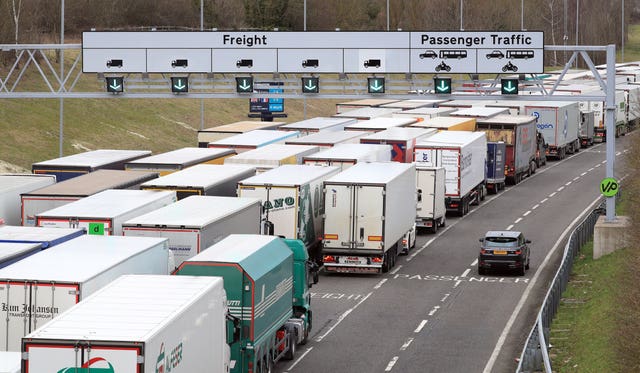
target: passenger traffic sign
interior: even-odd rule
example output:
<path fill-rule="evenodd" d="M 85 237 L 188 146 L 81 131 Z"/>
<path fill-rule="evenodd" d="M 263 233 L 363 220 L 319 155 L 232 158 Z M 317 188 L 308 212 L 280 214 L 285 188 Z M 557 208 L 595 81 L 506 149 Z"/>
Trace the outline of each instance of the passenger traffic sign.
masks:
<path fill-rule="evenodd" d="M 612 197 L 616 195 L 618 193 L 619 185 L 616 179 L 614 178 L 609 177 L 602 180 L 600 185 L 600 189 L 601 193 L 602 194 L 606 197 Z"/>

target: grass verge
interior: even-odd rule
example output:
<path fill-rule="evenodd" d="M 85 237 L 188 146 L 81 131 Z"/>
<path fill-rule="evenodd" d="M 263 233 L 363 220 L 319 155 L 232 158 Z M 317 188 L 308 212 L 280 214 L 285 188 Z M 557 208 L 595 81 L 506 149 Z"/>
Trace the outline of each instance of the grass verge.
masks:
<path fill-rule="evenodd" d="M 562 296 L 561 304 L 551 327 L 549 343 L 553 346 L 550 352 L 553 366 L 555 372 L 607 372 L 624 371 L 617 365 L 615 340 L 619 331 L 615 315 L 624 291 L 613 279 L 618 278 L 623 270 L 624 264 L 630 257 L 631 251 L 627 249 L 620 250 L 596 260 L 593 259 L 593 243 L 591 242 L 583 246 L 575 262 L 568 286 Z"/>

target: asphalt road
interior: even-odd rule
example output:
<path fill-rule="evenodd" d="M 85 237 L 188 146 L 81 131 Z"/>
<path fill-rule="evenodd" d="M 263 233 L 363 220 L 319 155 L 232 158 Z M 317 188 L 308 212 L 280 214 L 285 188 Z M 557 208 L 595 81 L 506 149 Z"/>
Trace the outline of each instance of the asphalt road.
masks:
<path fill-rule="evenodd" d="M 389 273 L 382 275 L 321 274 L 319 283 L 312 288 L 313 330 L 308 344 L 299 348 L 295 360 L 278 362 L 275 372 L 404 372 L 514 372 L 519 355 L 559 261 L 572 224 L 599 196 L 599 182 L 605 175 L 605 144 L 597 144 L 562 161 L 550 162 L 533 176 L 495 196 L 490 196 L 463 218 L 447 218 L 447 228 L 434 235 L 424 233 L 418 236 L 416 248 L 398 260 L 395 268 Z M 511 273 L 493 273 L 483 276 L 477 274 L 476 261 L 479 248 L 478 240 L 486 230 L 521 230 L 532 242 L 531 268 L 523 278 Z M 617 140 L 617 152 L 622 156 L 631 135 Z"/>

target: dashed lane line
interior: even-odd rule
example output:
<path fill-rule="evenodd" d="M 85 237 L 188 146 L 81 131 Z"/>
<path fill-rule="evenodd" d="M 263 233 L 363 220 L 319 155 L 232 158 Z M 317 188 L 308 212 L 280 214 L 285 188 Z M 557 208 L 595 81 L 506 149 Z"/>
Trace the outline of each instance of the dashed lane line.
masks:
<path fill-rule="evenodd" d="M 388 279 L 385 278 L 385 279 L 380 280 L 380 282 L 374 286 L 374 289 L 379 289 Z"/>
<path fill-rule="evenodd" d="M 547 197 L 551 198 L 557 194 L 557 192 L 554 192 L 548 195 L 550 196 Z"/>
<path fill-rule="evenodd" d="M 394 270 L 390 271 L 390 274 L 394 274 L 398 272 L 402 267 L 402 265 L 398 265 Z"/>
<path fill-rule="evenodd" d="M 309 352 L 313 349 L 313 347 L 309 347 L 289 368 L 288 366 L 288 371 L 289 371 L 295 367 Z M 284 373 L 289 373 L 287 372 L 286 372 Z"/>
<path fill-rule="evenodd" d="M 512 225 L 514 224 L 510 225 L 504 230 L 511 230 L 512 229 L 514 225 Z"/>
<path fill-rule="evenodd" d="M 531 210 L 526 211 L 523 215 L 524 217 L 528 216 L 531 212 Z"/>
<path fill-rule="evenodd" d="M 537 204 L 533 206 L 532 209 L 533 210 L 537 209 L 540 205 L 541 204 Z"/>
<path fill-rule="evenodd" d="M 434 306 L 434 308 L 430 311 L 428 315 L 431 316 L 432 316 L 439 310 L 440 306 Z"/>
<path fill-rule="evenodd" d="M 523 218 L 519 217 L 521 218 L 519 218 L 514 221 L 514 224 L 516 224 L 523 220 Z"/>
<path fill-rule="evenodd" d="M 546 203 L 544 202 L 548 201 L 548 198 L 546 198 L 542 200 L 541 199 L 540 204 Z"/>
<path fill-rule="evenodd" d="M 408 338 L 405 342 L 401 347 L 400 349 L 401 351 L 405 351 L 410 345 L 413 342 L 414 338 Z"/>
<path fill-rule="evenodd" d="M 478 261 L 477 257 L 471 264 L 470 266 L 473 267 L 477 265 Z"/>
<path fill-rule="evenodd" d="M 418 326 L 414 331 L 414 333 L 420 333 L 424 327 L 428 322 L 428 320 L 422 320 Z"/>
<path fill-rule="evenodd" d="M 463 274 L 459 277 L 466 277 L 470 271 L 472 269 L 468 268 L 462 273 Z"/>
<path fill-rule="evenodd" d="M 394 356 L 388 364 L 386 368 L 385 369 L 386 372 L 388 372 L 392 370 L 394 365 L 395 365 L 399 358 L 398 356 Z"/>

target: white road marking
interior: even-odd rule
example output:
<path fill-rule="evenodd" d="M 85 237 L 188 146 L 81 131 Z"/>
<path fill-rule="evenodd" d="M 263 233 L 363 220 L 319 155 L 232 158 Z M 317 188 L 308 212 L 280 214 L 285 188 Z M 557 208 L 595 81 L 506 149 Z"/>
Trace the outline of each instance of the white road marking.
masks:
<path fill-rule="evenodd" d="M 537 204 L 533 206 L 532 209 L 533 210 L 537 209 L 537 208 L 541 205 Z"/>
<path fill-rule="evenodd" d="M 618 156 L 622 154 L 621 152 L 616 152 L 616 154 L 614 155 Z"/>
<path fill-rule="evenodd" d="M 390 272 L 390 274 L 394 274 L 398 272 L 402 267 L 402 265 L 398 265 L 395 269 Z"/>
<path fill-rule="evenodd" d="M 389 363 L 385 369 L 386 372 L 392 371 L 393 367 L 399 358 L 398 356 L 394 356 Z"/>
<path fill-rule="evenodd" d="M 594 168 L 597 168 L 601 166 L 601 164 L 596 164 Z"/>
<path fill-rule="evenodd" d="M 414 333 L 420 333 L 421 331 L 424 327 L 427 324 L 428 320 L 422 320 L 420 324 L 418 326 L 414 331 Z"/>
<path fill-rule="evenodd" d="M 388 279 L 384 278 L 386 279 L 382 279 L 379 283 L 374 286 L 374 289 L 379 289 Z"/>
<path fill-rule="evenodd" d="M 472 269 L 468 268 L 462 273 L 463 274 L 459 277 L 466 277 L 470 271 Z"/>
<path fill-rule="evenodd" d="M 556 195 L 557 193 L 558 192 L 554 192 L 550 194 L 549 195 L 548 197 L 550 198 Z"/>
<path fill-rule="evenodd" d="M 478 259 L 476 259 L 471 263 L 470 267 L 471 265 L 472 267 L 477 265 L 478 261 Z"/>
<path fill-rule="evenodd" d="M 563 191 L 562 190 L 566 187 L 563 186 L 559 188 L 558 187 L 557 192 Z"/>
<path fill-rule="evenodd" d="M 604 164 L 608 161 L 604 160 L 600 163 Z"/>
<path fill-rule="evenodd" d="M 456 288 L 459 286 L 462 281 L 458 280 L 459 281 L 456 281 L 453 287 Z"/>
<path fill-rule="evenodd" d="M 451 294 L 447 293 L 441 300 L 441 302 L 445 302 L 445 301 L 449 296 Z"/>
<path fill-rule="evenodd" d="M 514 225 L 512 225 L 514 224 L 510 225 L 505 229 L 507 230 L 511 230 L 512 229 Z"/>
<path fill-rule="evenodd" d="M 544 202 L 548 201 L 548 198 L 546 198 L 542 200 L 541 199 L 540 204 L 546 203 Z"/>
<path fill-rule="evenodd" d="M 572 181 L 568 181 L 570 182 L 565 183 L 565 186 L 568 186 L 572 184 Z"/>
<path fill-rule="evenodd" d="M 369 298 L 372 293 L 370 292 L 361 300 L 353 307 L 347 310 L 341 315 L 339 317 L 335 324 L 330 327 L 324 334 L 316 338 L 316 342 L 320 342 L 338 326 L 344 319 L 360 305 L 367 299 Z"/>
<path fill-rule="evenodd" d="M 449 225 L 442 233 L 438 234 L 438 236 L 432 238 L 422 246 L 416 251 L 407 258 L 406 261 L 410 261 L 417 255 L 427 247 L 441 234 L 450 228 L 451 228 L 452 225 Z"/>
<path fill-rule="evenodd" d="M 587 172 L 583 172 L 583 174 L 582 172 L 580 176 L 583 176 L 587 174 Z"/>
<path fill-rule="evenodd" d="M 595 170 L 594 169 L 594 167 L 593 167 L 589 169 L 588 168 L 588 172 Z"/>
<path fill-rule="evenodd" d="M 432 316 L 439 310 L 440 306 L 434 306 L 434 308 L 430 311 L 428 315 L 431 316 Z"/>
<path fill-rule="evenodd" d="M 410 345 L 413 342 L 414 338 L 408 338 L 405 343 L 401 346 L 400 350 L 403 351 L 407 349 Z"/>
<path fill-rule="evenodd" d="M 521 217 L 517 219 L 514 221 L 514 224 L 516 224 L 523 220 Z"/>
<path fill-rule="evenodd" d="M 526 211 L 523 215 L 524 217 L 528 216 L 531 212 L 531 210 Z"/>
<path fill-rule="evenodd" d="M 288 366 L 288 370 L 290 370 L 296 366 L 313 348 L 314 347 L 310 347 L 292 364 L 289 368 Z M 289 372 L 284 372 L 287 373 Z"/>
<path fill-rule="evenodd" d="M 489 373 L 493 371 L 493 368 L 500 351 L 501 351 L 506 339 L 507 335 L 511 329 L 517 317 L 524 305 L 531 291 L 534 287 L 542 271 L 549 261 L 551 257 L 560 245 L 564 238 L 570 231 L 575 224 L 583 218 L 586 213 L 591 211 L 594 205 L 600 201 L 600 198 L 597 198 L 575 219 L 571 222 L 563 232 L 553 247 L 549 252 L 535 273 L 521 297 L 517 305 L 504 328 L 492 353 L 482 373 Z"/>
<path fill-rule="evenodd" d="M 577 181 L 580 177 L 578 176 L 574 178 L 573 181 Z"/>

